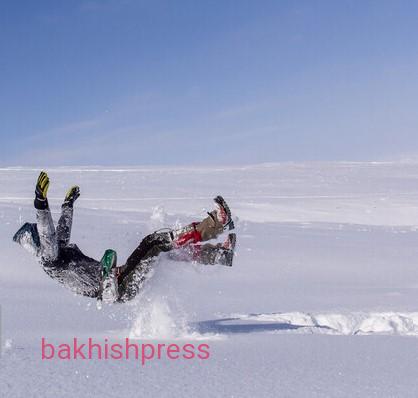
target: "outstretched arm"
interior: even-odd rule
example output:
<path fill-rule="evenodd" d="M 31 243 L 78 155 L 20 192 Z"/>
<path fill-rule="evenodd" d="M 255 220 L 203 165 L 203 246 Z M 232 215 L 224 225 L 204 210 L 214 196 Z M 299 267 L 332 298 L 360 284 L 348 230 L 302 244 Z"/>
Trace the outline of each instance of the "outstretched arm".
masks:
<path fill-rule="evenodd" d="M 55 228 L 53 222 L 47 199 L 47 193 L 49 186 L 49 178 L 46 172 L 42 171 L 39 176 L 36 184 L 34 205 L 36 210 L 37 228 L 39 234 L 40 248 L 40 254 L 44 262 L 45 261 L 54 261 L 58 255 L 58 247 Z"/>

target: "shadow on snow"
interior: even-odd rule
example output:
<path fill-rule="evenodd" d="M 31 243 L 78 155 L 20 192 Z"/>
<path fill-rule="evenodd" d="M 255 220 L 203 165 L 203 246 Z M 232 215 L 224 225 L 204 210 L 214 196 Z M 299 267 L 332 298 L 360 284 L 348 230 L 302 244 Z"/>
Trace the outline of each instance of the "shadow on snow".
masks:
<path fill-rule="evenodd" d="M 264 322 L 243 320 L 243 319 L 237 317 L 235 318 L 225 318 L 201 321 L 192 324 L 193 329 L 200 333 L 238 334 L 262 332 L 287 331 L 295 330 L 303 328 L 306 328 L 306 325 L 299 325 L 282 322 Z M 330 329 L 328 326 L 319 326 L 319 328 Z"/>

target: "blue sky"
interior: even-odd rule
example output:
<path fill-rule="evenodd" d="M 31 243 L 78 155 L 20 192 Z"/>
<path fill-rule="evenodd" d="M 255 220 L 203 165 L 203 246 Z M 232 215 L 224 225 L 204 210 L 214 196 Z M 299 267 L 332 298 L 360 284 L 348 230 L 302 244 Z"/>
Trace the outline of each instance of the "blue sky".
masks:
<path fill-rule="evenodd" d="M 418 1 L 209 1 L 72 0 L 16 1 L 2 0 L 0 4 L 0 165 L 76 165 L 207 164 L 318 160 L 371 160 L 418 157 Z"/>

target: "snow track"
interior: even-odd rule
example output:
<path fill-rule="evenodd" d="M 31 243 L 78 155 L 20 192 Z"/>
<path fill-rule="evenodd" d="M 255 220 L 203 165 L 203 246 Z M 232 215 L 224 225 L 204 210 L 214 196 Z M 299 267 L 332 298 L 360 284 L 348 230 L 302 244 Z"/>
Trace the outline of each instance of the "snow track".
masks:
<path fill-rule="evenodd" d="M 195 327 L 201 332 L 213 332 L 223 334 L 266 332 L 283 333 L 298 333 L 344 335 L 377 335 L 418 336 L 418 312 L 373 312 L 365 313 L 361 312 L 355 313 L 315 313 L 290 312 L 286 313 L 252 314 L 243 315 L 238 313 L 227 318 L 198 322 Z"/>

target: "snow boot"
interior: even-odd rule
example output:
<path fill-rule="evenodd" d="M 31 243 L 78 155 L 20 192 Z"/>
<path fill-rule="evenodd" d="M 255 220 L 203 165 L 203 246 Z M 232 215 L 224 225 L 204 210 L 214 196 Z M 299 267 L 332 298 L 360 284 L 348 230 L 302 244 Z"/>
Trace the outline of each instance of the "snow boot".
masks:
<path fill-rule="evenodd" d="M 230 233 L 222 246 L 224 250 L 223 251 L 220 258 L 219 259 L 219 263 L 226 266 L 230 266 L 231 267 L 233 262 L 234 252 L 236 244 L 236 234 L 234 233 Z"/>
<path fill-rule="evenodd" d="M 224 226 L 224 230 L 228 229 L 230 230 L 234 229 L 234 225 L 230 209 L 226 202 L 222 196 L 219 195 L 214 198 L 214 201 L 216 205 L 216 214 L 218 219 L 222 224 Z"/>

